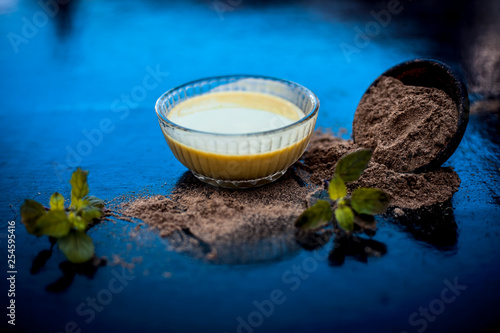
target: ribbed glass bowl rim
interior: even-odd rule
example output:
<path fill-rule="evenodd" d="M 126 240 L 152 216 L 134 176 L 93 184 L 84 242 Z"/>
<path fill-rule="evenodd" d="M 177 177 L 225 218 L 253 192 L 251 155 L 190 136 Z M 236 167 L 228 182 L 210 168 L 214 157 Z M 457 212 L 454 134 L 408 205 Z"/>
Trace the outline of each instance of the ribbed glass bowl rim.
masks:
<path fill-rule="evenodd" d="M 291 81 L 267 76 L 238 74 L 239 75 L 227 75 L 210 77 L 194 80 L 168 90 L 158 99 L 155 105 L 155 111 L 159 119 L 166 123 L 169 126 L 175 129 L 190 133 L 229 138 L 244 137 L 252 137 L 278 133 L 300 126 L 302 124 L 307 122 L 317 114 L 320 106 L 320 102 L 317 96 L 309 89 L 295 82 Z M 303 90 L 313 103 L 314 109 L 309 114 L 293 123 L 285 126 L 270 130 L 258 132 L 229 134 L 225 133 L 221 133 L 201 131 L 188 128 L 179 125 L 171 121 L 163 115 L 160 111 L 161 106 L 167 98 L 168 95 L 187 86 L 204 81 L 227 79 L 243 79 L 245 78 L 251 78 L 262 79 L 279 82 L 289 85 L 295 86 Z"/>

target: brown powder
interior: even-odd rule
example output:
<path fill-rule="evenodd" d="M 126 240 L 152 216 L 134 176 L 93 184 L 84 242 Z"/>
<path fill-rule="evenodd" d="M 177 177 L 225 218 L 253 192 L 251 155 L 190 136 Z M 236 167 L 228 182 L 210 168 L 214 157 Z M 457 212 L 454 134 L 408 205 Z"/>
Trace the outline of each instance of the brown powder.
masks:
<path fill-rule="evenodd" d="M 343 156 L 359 147 L 350 140 L 346 140 L 336 137 L 329 133 L 325 133 L 317 130 L 312 137 L 309 145 L 302 158 L 302 162 L 301 167 L 310 172 L 310 180 L 314 183 L 320 185 L 325 181 L 332 178 L 337 161 Z"/>
<path fill-rule="evenodd" d="M 422 87 L 405 85 L 400 81 L 391 77 L 382 77 L 377 84 L 370 89 L 368 93 L 364 95 L 359 104 L 353 121 L 353 133 L 356 143 L 361 146 L 374 149 L 373 161 L 384 164 L 392 170 L 404 172 L 411 172 L 430 163 L 448 143 L 457 129 L 458 115 L 455 103 L 445 92 L 435 88 Z"/>
<path fill-rule="evenodd" d="M 281 256 L 298 249 L 295 239 L 294 221 L 303 210 L 308 207 L 308 200 L 317 189 L 314 185 L 306 184 L 307 174 L 293 166 L 280 180 L 263 187 L 247 190 L 232 190 L 213 187 L 200 182 L 190 173 L 186 173 L 168 198 L 160 195 L 141 198 L 122 204 L 122 214 L 139 219 L 159 230 L 161 235 L 169 238 L 171 245 L 177 250 L 217 262 L 232 263 L 265 260 Z"/>
<path fill-rule="evenodd" d="M 441 168 L 425 173 L 402 173 L 389 169 L 386 165 L 371 161 L 368 167 L 358 181 L 347 184 L 350 190 L 360 187 L 371 187 L 383 190 L 391 197 L 390 206 L 411 209 L 416 209 L 446 201 L 457 191 L 460 184 L 460 178 L 451 168 Z M 352 142 L 340 139 L 327 134 L 316 132 L 308 148 L 303 157 L 304 166 L 312 172 L 310 180 L 316 184 L 320 185 L 326 180 L 330 180 L 334 172 L 335 166 L 340 157 L 361 147 Z"/>

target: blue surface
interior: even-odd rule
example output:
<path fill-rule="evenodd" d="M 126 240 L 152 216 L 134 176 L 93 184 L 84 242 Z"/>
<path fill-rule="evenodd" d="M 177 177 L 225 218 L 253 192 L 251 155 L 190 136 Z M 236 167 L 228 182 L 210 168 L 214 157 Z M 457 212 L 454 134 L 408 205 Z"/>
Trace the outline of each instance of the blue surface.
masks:
<path fill-rule="evenodd" d="M 166 147 L 153 108 L 155 100 L 168 89 L 188 81 L 208 76 L 241 73 L 273 76 L 299 82 L 314 91 L 322 102 L 317 126 L 339 131 L 343 127 L 350 131 L 355 108 L 366 87 L 385 69 L 410 58 L 436 56 L 458 69 L 465 65 L 457 54 L 441 44 L 433 30 L 426 30 L 420 21 L 402 19 L 416 4 L 404 2 L 405 11 L 395 16 L 380 33 L 347 59 L 341 50 L 341 43 L 354 43 L 355 27 L 364 27 L 370 18 L 369 11 L 383 9 L 381 4 L 358 2 L 253 4 L 249 1 L 222 2 L 235 10 L 218 13 L 213 2 L 167 1 L 77 1 L 57 14 L 15 50 L 8 38 L 10 32 L 21 36 L 25 18 L 31 21 L 42 9 L 36 1 L 0 1 L 0 150 L 2 154 L 0 190 L 2 276 L 6 275 L 6 221 L 17 219 L 16 331 L 35 332 L 72 332 L 71 321 L 83 332 L 121 331 L 126 332 L 238 332 L 239 320 L 261 324 L 256 327 L 239 328 L 239 332 L 414 332 L 425 327 L 419 314 L 415 326 L 408 320 L 420 307 L 437 306 L 448 280 L 468 287 L 427 322 L 426 332 L 481 332 L 499 325 L 500 274 L 499 177 L 500 159 L 499 112 L 472 116 L 464 140 L 447 164 L 455 168 L 463 182 L 451 202 L 453 212 L 442 210 L 427 217 L 429 224 L 445 221 L 451 226 L 440 231 L 449 242 L 443 247 L 438 236 L 419 233 L 416 225 L 404 225 L 391 219 L 380 219 L 375 239 L 386 244 L 389 252 L 381 258 L 370 258 L 367 264 L 350 259 L 341 267 L 331 267 L 326 260 L 314 260 L 314 253 L 302 250 L 271 263 L 243 265 L 212 265 L 168 249 L 168 242 L 144 227 L 135 238 L 129 232 L 135 225 L 122 221 L 101 223 L 90 230 L 99 256 L 118 254 L 128 262 L 142 255 L 143 261 L 126 273 L 134 276 L 119 293 L 109 294 L 109 284 L 123 267 L 108 265 L 98 270 L 92 279 L 78 274 L 70 287 L 63 293 L 48 293 L 44 287 L 62 275 L 57 265 L 65 259 L 58 250 L 38 275 L 28 273 L 36 253 L 49 247 L 48 241 L 27 234 L 16 213 L 26 197 L 46 203 L 54 190 L 68 195 L 70 173 L 77 164 L 90 171 L 90 192 L 106 200 L 139 192 L 168 194 L 185 170 Z M 255 315 L 255 302 L 267 301 L 275 288 L 284 293 L 270 315 Z M 87 297 L 105 299 L 106 303 L 91 319 Z M 106 128 L 90 142 L 83 131 L 96 133 L 104 119 Z M 152 69 L 161 71 L 156 81 L 147 77 Z M 2 327 L 15 332 L 2 315 Z M 2 277 L 1 294 L 9 289 Z M 331 243 L 318 252 L 321 256 L 331 247 Z"/>

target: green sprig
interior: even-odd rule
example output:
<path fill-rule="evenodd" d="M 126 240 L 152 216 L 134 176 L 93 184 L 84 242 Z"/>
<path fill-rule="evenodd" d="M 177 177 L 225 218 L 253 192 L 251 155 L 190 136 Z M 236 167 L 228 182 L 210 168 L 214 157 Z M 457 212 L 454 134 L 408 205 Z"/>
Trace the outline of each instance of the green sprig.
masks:
<path fill-rule="evenodd" d="M 372 150 L 366 149 L 359 149 L 341 158 L 336 165 L 333 177 L 329 184 L 328 191 L 330 199 L 337 205 L 332 215 L 332 205 L 327 201 L 323 200 L 319 200 L 312 206 L 304 211 L 298 218 L 295 223 L 296 227 L 303 229 L 315 229 L 327 225 L 334 215 L 337 223 L 340 228 L 348 232 L 352 231 L 354 227 L 354 223 L 357 219 L 358 214 L 371 215 L 381 214 L 386 210 L 389 204 L 389 198 L 387 194 L 379 189 L 367 188 L 359 188 L 354 190 L 351 197 L 347 197 L 347 189 L 345 183 L 356 181 L 367 167 L 372 155 Z"/>
<path fill-rule="evenodd" d="M 88 196 L 89 190 L 87 180 L 88 172 L 78 168 L 73 173 L 70 182 L 72 186 L 71 195 L 71 202 L 69 206 L 65 208 L 65 199 L 60 193 L 56 192 L 50 198 L 50 209 L 47 211 L 42 204 L 30 199 L 26 199 L 21 208 L 21 220 L 29 233 L 38 237 L 44 235 L 56 238 L 58 246 L 70 262 L 81 263 L 89 260 L 94 256 L 95 251 L 92 239 L 85 233 L 89 225 L 94 219 L 100 219 L 103 213 L 104 203 L 102 200 L 93 196 Z"/>

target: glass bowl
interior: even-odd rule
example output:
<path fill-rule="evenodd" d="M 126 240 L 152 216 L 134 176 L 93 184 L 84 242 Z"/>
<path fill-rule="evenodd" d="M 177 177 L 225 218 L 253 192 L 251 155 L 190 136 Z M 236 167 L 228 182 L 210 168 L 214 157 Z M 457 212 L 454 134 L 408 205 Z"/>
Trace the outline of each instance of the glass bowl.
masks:
<path fill-rule="evenodd" d="M 157 100 L 155 108 L 161 129 L 167 142 L 175 157 L 201 181 L 216 186 L 230 188 L 248 188 L 263 185 L 274 181 L 283 175 L 286 171 L 304 152 L 314 130 L 320 103 L 315 94 L 308 89 L 294 82 L 262 76 L 236 75 L 207 78 L 185 84 L 167 91 Z M 226 134 L 200 131 L 181 126 L 169 120 L 169 115 L 174 107 L 187 100 L 201 95 L 224 92 L 256 92 L 281 98 L 297 106 L 305 114 L 302 118 L 288 125 L 267 131 L 264 123 L 262 131 L 240 134 Z"/>

